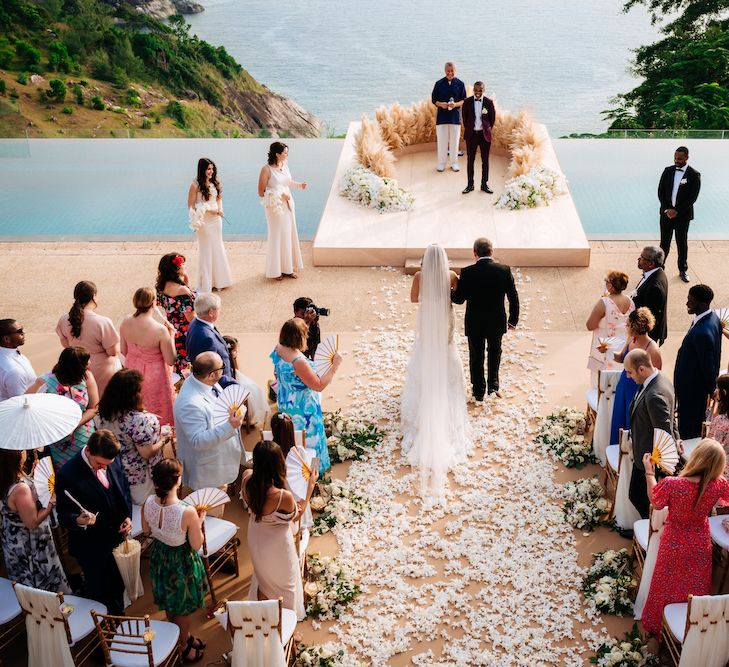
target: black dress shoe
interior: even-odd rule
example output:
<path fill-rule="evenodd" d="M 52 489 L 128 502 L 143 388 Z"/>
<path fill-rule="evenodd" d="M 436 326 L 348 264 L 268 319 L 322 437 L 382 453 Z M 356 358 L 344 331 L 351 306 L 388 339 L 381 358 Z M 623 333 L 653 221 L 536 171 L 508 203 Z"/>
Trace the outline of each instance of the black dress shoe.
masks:
<path fill-rule="evenodd" d="M 475 190 L 473 185 L 467 185 L 467 186 L 462 192 L 462 194 L 467 194 Z"/>
<path fill-rule="evenodd" d="M 680 276 L 681 280 L 685 283 L 689 283 L 691 281 L 690 280 L 686 272 L 684 271 L 682 272 L 680 272 Z"/>
<path fill-rule="evenodd" d="M 620 536 L 626 539 L 631 540 L 632 540 L 633 536 L 633 531 L 632 529 L 628 529 L 618 528 L 617 531 Z"/>
<path fill-rule="evenodd" d="M 483 185 L 482 187 L 481 185 L 481 190 L 489 194 L 493 194 L 493 190 L 490 189 L 488 185 Z"/>

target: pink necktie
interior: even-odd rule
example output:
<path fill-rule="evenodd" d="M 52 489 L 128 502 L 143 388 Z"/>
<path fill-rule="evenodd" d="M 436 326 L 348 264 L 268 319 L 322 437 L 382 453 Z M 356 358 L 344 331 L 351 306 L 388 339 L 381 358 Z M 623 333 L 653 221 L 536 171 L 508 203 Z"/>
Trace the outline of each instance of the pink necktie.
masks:
<path fill-rule="evenodd" d="M 106 470 L 100 468 L 96 470 L 96 476 L 98 480 L 102 485 L 105 489 L 109 489 L 110 484 L 107 477 Z"/>

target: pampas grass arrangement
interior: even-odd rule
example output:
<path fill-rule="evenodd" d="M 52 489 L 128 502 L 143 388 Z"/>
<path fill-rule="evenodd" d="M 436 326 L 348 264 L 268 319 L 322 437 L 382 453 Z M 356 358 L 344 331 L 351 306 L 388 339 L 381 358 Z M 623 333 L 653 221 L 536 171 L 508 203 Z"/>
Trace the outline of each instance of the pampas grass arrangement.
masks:
<path fill-rule="evenodd" d="M 395 158 L 387 143 L 384 141 L 379 124 L 370 120 L 363 116 L 360 129 L 355 136 L 355 145 L 358 163 L 384 178 L 393 178 L 395 174 L 394 164 Z"/>

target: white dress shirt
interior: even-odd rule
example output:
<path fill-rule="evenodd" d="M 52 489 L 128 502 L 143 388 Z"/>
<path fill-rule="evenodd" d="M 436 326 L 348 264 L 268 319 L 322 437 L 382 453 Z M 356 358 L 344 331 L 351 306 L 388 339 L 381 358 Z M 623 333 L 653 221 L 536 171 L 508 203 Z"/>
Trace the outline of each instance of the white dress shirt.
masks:
<path fill-rule="evenodd" d="M 19 395 L 24 394 L 27 388 L 35 382 L 36 378 L 36 374 L 29 360 L 16 348 L 10 348 L 0 347 L 0 401 Z"/>
<path fill-rule="evenodd" d="M 483 96 L 479 99 L 474 98 L 474 108 L 475 118 L 474 131 L 480 131 L 483 129 L 482 118 L 483 100 Z"/>
<path fill-rule="evenodd" d="M 700 319 L 708 315 L 712 312 L 711 309 L 708 309 L 702 313 L 695 315 L 692 321 L 691 327 L 690 328 L 694 326 Z"/>
<path fill-rule="evenodd" d="M 634 298 L 637 296 L 637 291 L 642 284 L 654 273 L 661 267 L 657 267 L 653 269 L 645 272 L 644 272 L 639 282 L 636 286 L 632 293 L 631 297 Z"/>
<path fill-rule="evenodd" d="M 686 171 L 686 167 L 681 168 L 676 168 L 674 175 L 673 185 L 671 199 L 673 208 L 674 206 L 675 208 L 677 195 L 681 180 L 685 178 Z"/>

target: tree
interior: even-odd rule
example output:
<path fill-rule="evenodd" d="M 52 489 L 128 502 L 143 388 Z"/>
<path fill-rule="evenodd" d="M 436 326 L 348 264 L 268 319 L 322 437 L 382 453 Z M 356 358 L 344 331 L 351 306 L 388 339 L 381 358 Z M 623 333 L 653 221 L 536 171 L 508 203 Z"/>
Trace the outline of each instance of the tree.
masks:
<path fill-rule="evenodd" d="M 64 101 L 66 96 L 67 89 L 65 84 L 62 80 L 58 79 L 53 79 L 49 81 L 50 90 L 46 93 L 48 98 L 60 103 Z"/>
<path fill-rule="evenodd" d="M 624 7 L 624 12 L 639 4 L 647 6 L 653 23 L 665 23 L 660 30 L 665 37 L 656 43 L 644 46 L 636 50 L 633 72 L 645 80 L 630 92 L 618 95 L 611 102 L 616 106 L 604 112 L 606 118 L 612 120 L 611 128 L 722 129 L 729 127 L 729 21 L 726 17 L 729 9 L 729 0 L 629 0 Z"/>

